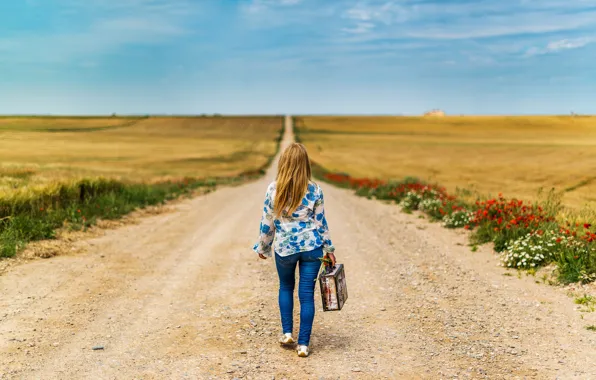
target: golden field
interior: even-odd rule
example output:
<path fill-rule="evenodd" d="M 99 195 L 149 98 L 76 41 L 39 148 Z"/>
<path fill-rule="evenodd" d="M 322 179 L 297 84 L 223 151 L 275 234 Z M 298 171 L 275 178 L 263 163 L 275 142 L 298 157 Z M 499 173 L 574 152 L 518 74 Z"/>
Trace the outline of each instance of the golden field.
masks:
<path fill-rule="evenodd" d="M 130 118 L 108 117 L 0 117 L 0 196 L 24 188 L 43 188 L 45 184 L 90 177 L 103 177 L 136 182 L 150 182 L 163 179 L 184 177 L 203 178 L 219 176 L 234 176 L 244 172 L 257 170 L 266 164 L 277 148 L 276 139 L 282 129 L 282 117 L 152 117 Z"/>
<path fill-rule="evenodd" d="M 334 117 L 296 117 L 296 125 L 299 138 L 306 145 L 313 160 L 330 171 L 344 172 L 353 176 L 386 179 L 414 176 L 444 185 L 452 192 L 460 187 L 487 196 L 502 193 L 506 196 L 530 200 L 536 199 L 539 189 L 563 192 L 563 204 L 575 209 L 586 207 L 596 208 L 596 117 L 578 116 L 478 117 Z"/>

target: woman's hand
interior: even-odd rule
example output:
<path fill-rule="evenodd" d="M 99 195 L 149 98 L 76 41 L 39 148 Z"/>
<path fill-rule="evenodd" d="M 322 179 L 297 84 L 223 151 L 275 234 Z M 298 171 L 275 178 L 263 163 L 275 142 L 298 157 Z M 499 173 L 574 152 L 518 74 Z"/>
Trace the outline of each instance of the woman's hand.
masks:
<path fill-rule="evenodd" d="M 336 259 L 334 253 L 330 252 L 325 255 L 331 262 L 331 266 L 332 268 L 335 267 L 336 261 Z"/>
<path fill-rule="evenodd" d="M 266 260 L 268 258 L 262 254 L 258 254 L 258 256 L 262 259 Z"/>

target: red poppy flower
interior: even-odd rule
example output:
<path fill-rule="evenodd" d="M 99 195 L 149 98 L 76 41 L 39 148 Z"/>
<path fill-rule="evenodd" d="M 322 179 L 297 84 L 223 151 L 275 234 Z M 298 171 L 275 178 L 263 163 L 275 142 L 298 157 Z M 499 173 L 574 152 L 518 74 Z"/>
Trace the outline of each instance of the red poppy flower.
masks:
<path fill-rule="evenodd" d="M 589 229 L 591 226 L 591 224 L 587 223 L 582 226 L 586 229 Z"/>

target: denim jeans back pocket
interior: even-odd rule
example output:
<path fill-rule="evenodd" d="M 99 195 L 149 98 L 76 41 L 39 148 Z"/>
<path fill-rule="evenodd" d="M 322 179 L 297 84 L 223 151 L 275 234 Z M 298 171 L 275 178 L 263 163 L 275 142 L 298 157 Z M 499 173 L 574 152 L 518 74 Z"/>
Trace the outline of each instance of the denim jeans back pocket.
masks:
<path fill-rule="evenodd" d="M 295 254 L 287 256 L 281 256 L 276 253 L 275 256 L 276 261 L 279 265 L 284 266 L 289 266 L 294 265 L 297 261 L 297 254 Z"/>
<path fill-rule="evenodd" d="M 322 248 L 318 248 L 316 249 L 311 251 L 305 252 L 307 253 L 303 256 L 303 260 L 308 261 L 320 261 L 318 260 L 324 256 Z"/>

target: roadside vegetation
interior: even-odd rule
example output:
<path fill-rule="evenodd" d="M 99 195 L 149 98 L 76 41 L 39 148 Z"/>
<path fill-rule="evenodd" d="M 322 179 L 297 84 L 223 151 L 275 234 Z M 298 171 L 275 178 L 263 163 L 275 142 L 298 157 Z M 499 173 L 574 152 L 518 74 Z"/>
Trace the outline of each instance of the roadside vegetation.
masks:
<path fill-rule="evenodd" d="M 505 185 L 497 196 L 492 196 L 463 190 L 455 185 L 453 191 L 428 180 L 415 177 L 407 177 L 398 180 L 380 179 L 373 177 L 352 177 L 349 161 L 363 159 L 358 168 L 373 164 L 366 161 L 367 150 L 372 148 L 365 142 L 361 147 L 355 140 L 349 143 L 353 156 L 342 161 L 333 161 L 328 157 L 338 157 L 333 151 L 346 149 L 340 137 L 337 141 L 333 136 L 324 142 L 318 139 L 319 133 L 326 136 L 330 133 L 307 127 L 306 120 L 298 121 L 297 136 L 313 151 L 314 169 L 318 178 L 337 185 L 354 189 L 358 195 L 396 203 L 406 212 L 419 211 L 427 215 L 430 220 L 442 223 L 444 227 L 471 230 L 470 241 L 472 247 L 486 243 L 493 243 L 495 251 L 500 254 L 502 266 L 535 272 L 538 268 L 555 263 L 558 280 L 562 283 L 582 282 L 587 283 L 596 281 L 596 230 L 594 213 L 589 210 L 566 206 L 564 202 L 565 189 L 557 191 L 554 182 L 551 190 L 543 194 L 536 189 L 536 194 L 529 202 L 503 194 L 509 191 Z M 409 166 L 391 158 L 396 155 L 388 154 L 388 159 L 379 159 L 375 164 L 386 169 L 376 169 L 376 172 L 391 172 L 393 167 Z M 510 180 L 486 171 L 484 176 L 491 182 L 502 181 L 504 185 Z M 379 146 L 374 153 L 384 152 L 390 147 L 379 135 L 377 139 Z M 431 148 L 427 156 L 430 162 L 436 161 Z M 319 159 L 336 169 L 332 170 L 320 163 Z M 346 127 L 346 135 L 357 132 Z M 447 150 L 443 159 L 447 161 L 451 159 Z M 340 134 L 338 125 L 331 135 Z M 478 162 L 488 162 L 482 157 L 477 157 Z M 518 167 L 528 167 L 521 160 Z M 525 157 L 525 161 L 537 159 L 534 157 Z M 544 172 L 549 172 L 549 166 L 544 166 Z M 420 117 L 421 126 L 426 121 Z M 577 166 L 585 164 L 578 161 Z"/>
<path fill-rule="evenodd" d="M 66 118 L 18 117 L 14 118 L 0 118 L 0 195 L 0 257 L 12 257 L 29 242 L 54 238 L 58 228 L 84 229 L 96 223 L 100 219 L 116 219 L 136 209 L 159 204 L 196 191 L 211 191 L 218 185 L 240 183 L 262 175 L 277 151 L 283 132 L 283 119 L 279 117 L 116 118 Z"/>

